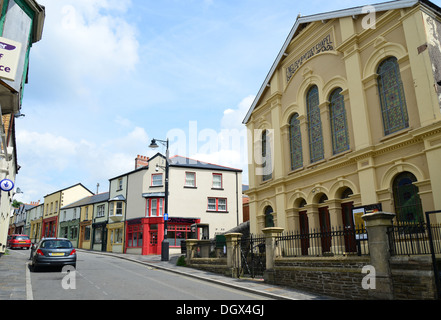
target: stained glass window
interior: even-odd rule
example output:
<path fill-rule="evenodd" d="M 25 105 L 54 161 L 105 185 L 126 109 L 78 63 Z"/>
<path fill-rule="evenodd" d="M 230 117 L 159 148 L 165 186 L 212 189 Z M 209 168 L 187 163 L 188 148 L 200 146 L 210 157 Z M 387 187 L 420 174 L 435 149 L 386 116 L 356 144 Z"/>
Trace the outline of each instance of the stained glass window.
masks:
<path fill-rule="evenodd" d="M 419 188 L 414 184 L 417 180 L 413 174 L 409 172 L 403 172 L 398 175 L 394 180 L 393 185 L 394 201 L 395 207 L 395 211 L 397 215 L 397 220 L 401 222 L 419 222 L 423 221 L 423 213 L 420 196 L 419 195 Z"/>
<path fill-rule="evenodd" d="M 319 97 L 318 90 L 317 86 L 313 86 L 307 93 L 307 105 L 308 121 L 309 133 L 310 155 L 310 159 L 311 163 L 315 162 L 324 158 L 324 153 L 323 140 L 321 118 L 320 119 Z"/>
<path fill-rule="evenodd" d="M 289 125 L 290 152 L 291 158 L 291 171 L 302 167 L 303 165 L 302 146 L 300 126 L 299 115 L 296 113 L 291 117 Z"/>
<path fill-rule="evenodd" d="M 380 65 L 377 72 L 378 74 L 378 86 L 380 98 L 382 115 L 385 135 L 387 135 L 408 127 L 409 123 L 408 115 L 403 86 L 398 63 L 396 57 L 390 57 L 383 61 Z"/>
<path fill-rule="evenodd" d="M 265 208 L 265 228 L 271 227 L 275 227 L 274 222 L 273 210 L 271 206 L 269 206 Z"/>
<path fill-rule="evenodd" d="M 265 181 L 271 179 L 272 177 L 271 146 L 271 138 L 267 129 L 262 134 L 262 148 L 263 170 L 263 181 Z"/>
<path fill-rule="evenodd" d="M 344 102 L 344 98 L 342 94 L 341 95 L 342 90 L 340 87 L 332 92 L 329 99 L 330 103 L 329 108 L 330 110 L 331 128 L 333 147 L 333 154 L 337 154 L 341 152 L 345 151 L 349 149 L 349 139 L 348 134 L 346 112 Z"/>

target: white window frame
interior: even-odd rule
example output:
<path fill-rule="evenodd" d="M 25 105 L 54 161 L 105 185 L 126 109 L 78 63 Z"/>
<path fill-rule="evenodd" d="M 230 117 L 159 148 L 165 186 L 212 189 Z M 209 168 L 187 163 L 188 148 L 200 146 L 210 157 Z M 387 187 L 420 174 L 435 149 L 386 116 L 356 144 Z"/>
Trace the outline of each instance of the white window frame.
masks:
<path fill-rule="evenodd" d="M 161 173 L 157 173 L 159 174 L 152 174 L 151 181 L 151 186 L 162 186 L 163 184 L 163 174 Z M 159 177 L 160 177 L 160 181 L 157 179 L 155 181 L 155 178 L 157 178 Z"/>
<path fill-rule="evenodd" d="M 227 202 L 228 204 L 227 198 L 220 198 L 212 197 L 208 197 L 207 211 L 210 212 L 228 212 L 228 211 Z"/>
<path fill-rule="evenodd" d="M 196 172 L 185 172 L 185 187 L 196 187 Z"/>
<path fill-rule="evenodd" d="M 212 178 L 212 188 L 215 189 L 222 189 L 223 187 L 223 175 L 219 173 L 213 173 Z M 218 178 L 220 178 L 220 181 L 217 181 Z"/>

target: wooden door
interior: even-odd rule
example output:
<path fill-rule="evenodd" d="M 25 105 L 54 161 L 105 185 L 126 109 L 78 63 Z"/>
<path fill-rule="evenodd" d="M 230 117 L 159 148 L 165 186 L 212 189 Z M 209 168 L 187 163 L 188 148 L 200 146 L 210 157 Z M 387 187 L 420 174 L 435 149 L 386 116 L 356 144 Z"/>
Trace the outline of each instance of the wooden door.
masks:
<path fill-rule="evenodd" d="M 158 246 L 158 234 L 157 230 L 152 230 L 150 231 L 149 232 L 149 253 L 152 254 L 157 254 L 159 253 Z"/>
<path fill-rule="evenodd" d="M 353 202 L 349 202 L 351 203 L 342 203 L 342 218 L 344 226 L 344 232 L 345 248 L 346 252 L 355 252 L 357 251 L 355 238 L 355 228 L 353 219 L 352 214 Z"/>
<path fill-rule="evenodd" d="M 320 231 L 322 234 L 321 238 L 322 252 L 330 252 L 331 246 L 331 239 L 332 241 L 331 233 L 330 218 L 328 210 L 328 207 L 321 207 L 319 209 Z"/>
<path fill-rule="evenodd" d="M 309 225 L 308 221 L 307 212 L 305 211 L 301 211 L 303 212 L 299 212 L 300 232 L 301 245 L 301 249 L 302 255 L 308 255 L 308 250 L 310 245 L 309 236 Z"/>

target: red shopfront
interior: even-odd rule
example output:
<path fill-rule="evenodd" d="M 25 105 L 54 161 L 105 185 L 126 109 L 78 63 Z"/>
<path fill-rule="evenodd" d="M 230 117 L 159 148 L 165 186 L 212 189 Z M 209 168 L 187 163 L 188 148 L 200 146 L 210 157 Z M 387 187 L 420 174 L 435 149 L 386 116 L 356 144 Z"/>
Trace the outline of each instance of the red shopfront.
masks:
<path fill-rule="evenodd" d="M 43 220 L 42 227 L 42 237 L 56 237 L 57 235 L 57 225 L 58 217 L 56 216 L 54 217 L 48 218 Z"/>
<path fill-rule="evenodd" d="M 126 221 L 126 233 L 125 252 L 129 249 L 140 249 L 142 255 L 157 255 L 161 254 L 161 244 L 164 237 L 164 221 L 163 217 L 151 217 L 147 218 L 138 218 Z M 191 225 L 195 223 L 199 223 L 201 219 L 185 218 L 169 218 L 167 225 L 167 238 L 170 248 L 180 248 L 182 241 L 190 238 L 191 232 Z"/>

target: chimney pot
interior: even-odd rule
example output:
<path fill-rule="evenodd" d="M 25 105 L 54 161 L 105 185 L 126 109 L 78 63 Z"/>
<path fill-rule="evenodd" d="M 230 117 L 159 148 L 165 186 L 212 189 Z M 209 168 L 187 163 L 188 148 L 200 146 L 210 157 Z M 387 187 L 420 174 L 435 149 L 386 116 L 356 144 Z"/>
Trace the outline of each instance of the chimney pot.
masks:
<path fill-rule="evenodd" d="M 140 155 L 139 154 L 135 160 L 135 169 L 137 169 L 143 167 L 148 166 L 148 162 L 149 158 L 145 156 Z"/>

